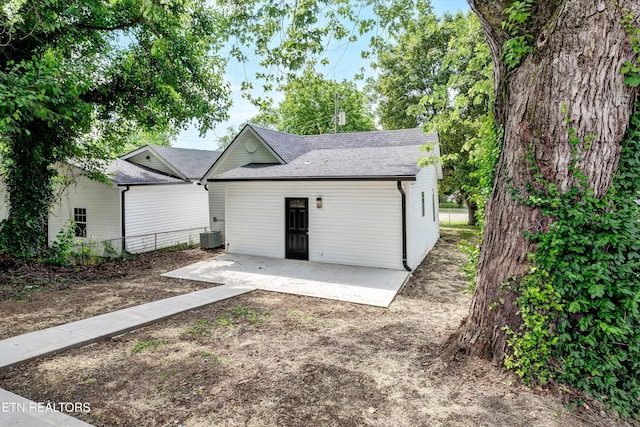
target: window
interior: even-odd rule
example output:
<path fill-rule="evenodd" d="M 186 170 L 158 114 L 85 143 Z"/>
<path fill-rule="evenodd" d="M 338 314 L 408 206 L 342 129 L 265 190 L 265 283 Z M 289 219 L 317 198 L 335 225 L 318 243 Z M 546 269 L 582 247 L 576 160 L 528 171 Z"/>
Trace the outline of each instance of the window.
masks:
<path fill-rule="evenodd" d="M 425 215 L 425 195 L 424 191 L 422 192 L 421 192 L 422 210 L 422 217 L 426 216 Z"/>
<path fill-rule="evenodd" d="M 435 198 L 435 191 L 432 187 L 432 203 L 433 219 L 434 223 L 436 220 L 436 215 Z"/>
<path fill-rule="evenodd" d="M 74 208 L 75 235 L 77 237 L 86 237 L 87 235 L 86 231 L 87 227 L 87 212 L 86 208 Z"/>

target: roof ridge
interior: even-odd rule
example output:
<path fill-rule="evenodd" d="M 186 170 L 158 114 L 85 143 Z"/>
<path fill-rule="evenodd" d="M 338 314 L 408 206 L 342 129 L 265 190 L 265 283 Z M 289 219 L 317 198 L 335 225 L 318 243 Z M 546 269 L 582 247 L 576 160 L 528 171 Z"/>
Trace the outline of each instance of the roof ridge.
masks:
<path fill-rule="evenodd" d="M 221 150 L 211 150 L 198 148 L 180 147 L 167 146 L 161 145 L 157 145 L 147 144 L 149 147 L 156 148 L 166 149 L 177 150 L 199 151 L 214 152 L 221 152 Z"/>

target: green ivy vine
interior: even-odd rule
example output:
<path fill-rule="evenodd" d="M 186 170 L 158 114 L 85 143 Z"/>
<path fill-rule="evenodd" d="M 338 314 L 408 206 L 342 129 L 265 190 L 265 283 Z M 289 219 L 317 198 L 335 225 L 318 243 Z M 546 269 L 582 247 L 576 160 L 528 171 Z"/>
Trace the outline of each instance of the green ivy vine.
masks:
<path fill-rule="evenodd" d="M 640 28 L 634 27 L 633 22 L 634 18 L 633 14 L 626 10 L 622 20 L 622 24 L 625 29 L 634 53 L 636 56 L 636 61 L 625 61 L 622 68 L 621 72 L 626 76 L 625 83 L 633 87 L 637 87 L 640 86 L 640 63 L 638 59 L 640 56 Z"/>
<path fill-rule="evenodd" d="M 508 7 L 504 9 L 502 13 L 505 17 L 502 23 L 502 29 L 506 31 L 510 38 L 503 44 L 503 60 L 509 70 L 515 69 L 520 63 L 525 56 L 532 52 L 534 39 L 533 35 L 529 33 L 528 24 L 533 12 L 536 0 L 516 0 Z"/>
<path fill-rule="evenodd" d="M 512 354 L 505 359 L 506 367 L 514 369 L 527 383 L 544 383 L 551 380 L 576 386 L 623 416 L 637 418 L 640 412 L 640 201 L 640 104 L 632 117 L 622 147 L 620 164 L 610 189 L 603 197 L 596 197 L 589 187 L 587 178 L 576 165 L 579 153 L 590 145 L 589 137 L 584 142 L 578 139 L 574 130 L 569 129 L 569 141 L 572 145 L 573 159 L 571 169 L 578 183 L 565 193 L 538 175 L 537 182 L 528 187 L 529 195 L 521 201 L 552 219 L 549 230 L 527 236 L 536 246 L 535 253 L 530 254 L 531 266 L 528 273 L 514 286 L 519 296 L 516 302 L 523 320 L 523 326 L 517 331 L 507 330 Z"/>
<path fill-rule="evenodd" d="M 506 366 L 516 371 L 528 384 L 554 381 L 571 385 L 598 399 L 622 416 L 637 419 L 640 415 L 640 102 L 631 118 L 625 137 L 621 144 L 621 159 L 609 192 L 598 198 L 589 187 L 588 179 L 577 165 L 582 151 L 589 148 L 593 135 L 581 141 L 567 119 L 568 139 L 573 151 L 570 170 L 578 183 L 564 193 L 537 173 L 535 182 L 529 185 L 527 198 L 514 194 L 523 203 L 538 210 L 552 220 L 548 230 L 526 236 L 536 247 L 536 252 L 530 254 L 531 267 L 521 280 L 504 286 L 512 286 L 519 296 L 516 302 L 524 324 L 516 331 L 506 328 L 512 353 L 505 360 Z M 625 76 L 625 83 L 634 87 L 640 86 L 640 29 L 633 27 L 633 15 L 627 13 L 622 21 L 636 56 L 635 60 L 625 62 L 621 71 Z M 529 160 L 535 168 L 533 157 Z"/>

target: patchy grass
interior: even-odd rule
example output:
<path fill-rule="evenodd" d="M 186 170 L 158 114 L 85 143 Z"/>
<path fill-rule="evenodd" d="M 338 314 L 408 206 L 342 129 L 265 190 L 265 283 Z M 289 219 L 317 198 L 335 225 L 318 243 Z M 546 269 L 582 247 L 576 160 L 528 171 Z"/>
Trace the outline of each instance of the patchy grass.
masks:
<path fill-rule="evenodd" d="M 424 425 L 465 426 L 470 425 L 573 426 L 615 425 L 595 408 L 579 407 L 580 413 L 568 413 L 563 406 L 566 391 L 524 388 L 516 376 L 483 360 L 459 354 L 452 358 L 442 355 L 442 346 L 466 316 L 471 298 L 462 292 L 468 286 L 460 269 L 466 258 L 457 246 L 468 229 L 443 228 L 441 239 L 388 309 L 273 292 L 255 291 L 177 315 L 127 334 L 0 371 L 0 386 L 35 401 L 68 402 L 89 402 L 92 412 L 73 415 L 99 427 L 194 426 L 411 426 Z M 150 288 L 155 279 L 148 277 L 140 282 L 139 289 L 155 294 L 159 288 Z M 86 306 L 88 293 L 73 302 L 75 308 Z M 9 323 L 16 324 L 15 316 L 9 316 Z M 134 346 L 145 347 L 132 354 Z"/>
<path fill-rule="evenodd" d="M 477 226 L 470 226 L 465 222 L 463 223 L 455 223 L 443 225 L 442 223 L 440 226 L 441 233 L 445 236 L 455 233 L 457 239 L 462 240 L 471 240 L 479 238 L 480 228 Z"/>
<path fill-rule="evenodd" d="M 156 349 L 161 346 L 168 344 L 168 340 L 157 340 L 153 339 L 146 341 L 140 341 L 135 344 L 131 349 L 132 353 L 138 353 L 145 350 L 152 349 Z"/>

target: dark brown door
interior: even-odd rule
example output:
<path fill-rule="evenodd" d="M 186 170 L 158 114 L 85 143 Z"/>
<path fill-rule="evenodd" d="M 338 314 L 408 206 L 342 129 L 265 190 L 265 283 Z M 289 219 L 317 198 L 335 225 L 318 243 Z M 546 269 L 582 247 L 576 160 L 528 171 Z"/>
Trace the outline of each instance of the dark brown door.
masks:
<path fill-rule="evenodd" d="M 285 226 L 286 258 L 293 259 L 308 260 L 308 198 L 285 198 L 285 205 L 286 221 Z"/>

